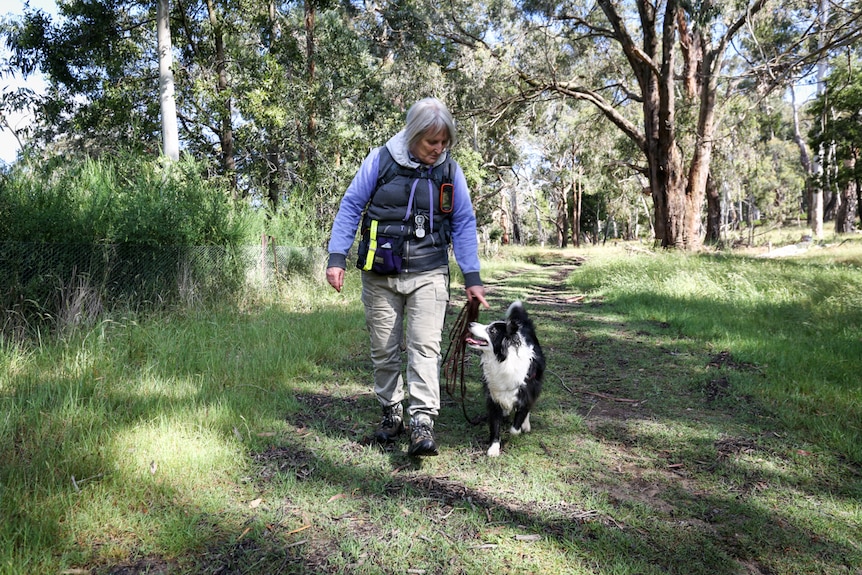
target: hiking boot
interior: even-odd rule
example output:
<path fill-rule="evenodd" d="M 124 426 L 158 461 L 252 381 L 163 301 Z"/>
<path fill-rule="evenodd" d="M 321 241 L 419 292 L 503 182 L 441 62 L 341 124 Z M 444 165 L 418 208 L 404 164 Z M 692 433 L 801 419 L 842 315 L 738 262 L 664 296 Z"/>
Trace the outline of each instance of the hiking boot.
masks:
<path fill-rule="evenodd" d="M 387 443 L 393 441 L 401 434 L 404 429 L 403 416 L 403 409 L 402 404 L 398 403 L 393 405 L 383 407 L 383 418 L 380 425 L 374 434 L 375 439 L 381 443 Z"/>
<path fill-rule="evenodd" d="M 407 453 L 411 456 L 436 456 L 438 453 L 433 434 L 433 423 L 431 419 L 427 417 L 412 418 L 411 423 L 411 432 L 410 445 Z"/>

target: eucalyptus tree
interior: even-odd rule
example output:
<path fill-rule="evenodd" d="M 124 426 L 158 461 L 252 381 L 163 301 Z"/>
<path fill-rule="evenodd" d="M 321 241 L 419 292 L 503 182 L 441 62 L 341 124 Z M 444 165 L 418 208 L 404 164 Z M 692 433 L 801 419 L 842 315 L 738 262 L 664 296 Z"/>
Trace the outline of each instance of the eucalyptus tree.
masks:
<path fill-rule="evenodd" d="M 823 173 L 835 172 L 837 192 L 834 200 L 836 204 L 835 231 L 841 233 L 854 231 L 856 217 L 862 218 L 862 133 L 862 60 L 857 53 L 848 52 L 845 56 L 836 60 L 826 81 L 826 89 L 815 99 L 811 110 L 813 115 L 824 119 L 824 123 L 810 132 L 809 139 L 813 150 L 834 143 L 835 156 L 827 156 Z"/>
<path fill-rule="evenodd" d="M 538 75 L 528 70 L 520 70 L 520 77 L 530 91 L 556 91 L 593 104 L 634 142 L 643 155 L 643 164 L 638 168 L 647 178 L 654 203 L 656 238 L 665 247 L 698 248 L 701 240 L 701 212 L 705 200 L 716 125 L 716 102 L 720 78 L 727 49 L 734 37 L 763 6 L 765 0 L 756 0 L 739 10 L 729 5 L 705 4 L 689 5 L 673 0 L 653 4 L 644 0 L 625 2 L 597 0 L 598 10 L 576 5 L 554 6 L 552 10 L 537 5 L 537 13 L 564 25 L 566 33 L 580 44 L 580 36 L 589 38 L 593 49 L 605 49 L 611 54 L 621 56 L 627 67 L 608 67 L 601 77 L 588 78 L 586 84 L 578 78 L 556 78 L 552 75 Z M 677 117 L 677 79 L 681 66 L 686 92 L 696 110 L 693 146 L 686 154 L 680 147 L 681 139 Z M 640 127 L 630 113 L 621 113 L 620 108 L 635 102 L 640 104 Z"/>
<path fill-rule="evenodd" d="M 3 22 L 2 34 L 12 54 L 4 63 L 4 72 L 28 75 L 37 71 L 44 73 L 50 86 L 46 95 L 7 93 L 2 100 L 9 106 L 35 106 L 37 120 L 30 138 L 35 144 L 72 147 L 94 154 L 125 147 L 147 154 L 159 149 L 159 78 L 174 75 L 180 141 L 185 152 L 212 163 L 213 172 L 231 180 L 238 197 L 261 192 L 277 204 L 290 186 L 310 180 L 307 167 L 329 154 L 315 152 L 317 132 L 326 132 L 332 140 L 356 133 L 354 126 L 379 104 L 363 105 L 379 93 L 370 77 L 374 67 L 350 15 L 337 4 L 328 9 L 326 2 L 302 3 L 267 0 L 173 0 L 165 26 L 171 29 L 173 67 L 159 71 L 160 56 L 170 55 L 157 52 L 156 7 L 165 0 L 70 0 L 59 4 L 57 18 L 36 9 L 25 8 L 22 17 Z"/>
<path fill-rule="evenodd" d="M 3 21 L 2 34 L 9 53 L 2 66 L 4 75 L 17 74 L 26 77 L 38 72 L 44 74 L 48 85 L 45 94 L 28 93 L 13 101 L 18 107 L 32 107 L 36 118 L 23 138 L 35 146 L 45 145 L 55 150 L 82 150 L 92 154 L 99 154 L 119 147 L 142 151 L 159 149 L 159 107 L 154 5 L 148 7 L 130 2 L 70 0 L 57 5 L 57 18 L 26 5 L 20 18 Z"/>
<path fill-rule="evenodd" d="M 69 0 L 59 3 L 56 19 L 37 9 L 26 8 L 19 19 L 4 22 L 3 34 L 11 55 L 4 63 L 4 73 L 30 74 L 37 71 L 45 75 L 49 88 L 44 96 L 33 96 L 29 103 L 34 106 L 36 122 L 31 136 L 35 143 L 99 154 L 120 148 L 149 152 L 159 149 L 161 128 L 160 115 L 161 92 L 167 89 L 169 75 L 175 80 L 177 115 L 183 132 L 181 139 L 187 149 L 212 148 L 212 136 L 200 126 L 212 125 L 222 148 L 221 164 L 227 172 L 231 169 L 230 130 L 230 113 L 217 109 L 198 90 L 203 83 L 213 83 L 215 90 L 225 89 L 225 56 L 218 48 L 219 32 L 207 34 L 206 40 L 188 31 L 201 25 L 199 7 L 175 0 L 169 13 L 157 14 L 166 8 L 164 1 L 120 0 Z M 173 32 L 171 54 L 158 43 L 166 41 L 168 28 Z M 172 66 L 159 68 L 170 60 Z M 211 1 L 208 15 L 213 16 Z M 222 121 L 211 121 L 214 115 Z"/>
<path fill-rule="evenodd" d="M 627 145 L 612 128 L 600 120 L 596 111 L 561 97 L 534 103 L 526 109 L 516 141 L 523 152 L 519 164 L 526 164 L 528 168 L 520 180 L 520 187 L 533 195 L 522 194 L 526 206 L 542 205 L 545 209 L 540 216 L 534 216 L 538 237 L 543 234 L 561 248 L 570 242 L 579 245 L 582 235 L 596 239 L 602 229 L 615 237 L 635 238 L 641 223 L 648 224 L 649 214 L 642 211 L 640 197 L 644 184 L 638 176 L 631 176 L 626 166 L 615 160 Z M 526 183 L 532 180 L 542 196 L 536 197 L 533 187 Z"/>
<path fill-rule="evenodd" d="M 179 140 L 173 72 L 172 68 L 173 57 L 169 17 L 169 0 L 158 0 L 157 11 L 157 39 L 159 70 L 159 93 L 161 117 L 162 139 L 163 152 L 167 158 L 179 160 Z"/>
<path fill-rule="evenodd" d="M 793 118 L 796 129 L 795 139 L 799 150 L 799 161 L 809 176 L 806 188 L 805 202 L 808 208 L 808 220 L 816 237 L 822 237 L 823 219 L 830 217 L 836 198 L 830 182 L 835 175 L 829 171 L 835 165 L 832 156 L 835 148 L 821 138 L 819 148 L 810 151 L 803 136 L 802 125 L 807 118 L 800 118 L 796 91 L 792 89 L 792 81 L 803 81 L 809 84 L 816 83 L 818 94 L 826 90 L 825 79 L 829 69 L 829 58 L 858 43 L 862 29 L 862 6 L 854 0 L 789 0 L 781 3 L 770 3 L 768 14 L 757 21 L 746 41 L 740 45 L 750 64 L 750 72 L 760 86 L 766 88 L 791 86 L 791 95 L 796 111 Z M 825 119 L 815 118 L 815 124 L 825 124 Z"/>
<path fill-rule="evenodd" d="M 806 173 L 798 161 L 798 150 L 795 143 L 791 118 L 793 111 L 792 105 L 776 93 L 760 97 L 734 97 L 727 102 L 724 112 L 724 130 L 717 140 L 711 169 L 723 207 L 719 215 L 722 240 L 750 240 L 741 235 L 736 238 L 729 237 L 729 232 L 741 228 L 743 223 L 747 225 L 749 234 L 753 234 L 755 225 L 774 227 L 794 220 L 798 222 L 804 208 L 802 191 L 805 190 Z"/>
<path fill-rule="evenodd" d="M 488 5 L 488 13 L 510 16 L 518 25 L 494 26 L 491 33 L 478 34 L 461 25 L 455 9 L 450 16 L 456 23 L 448 33 L 460 42 L 489 49 L 498 55 L 500 65 L 512 70 L 519 92 L 500 101 L 501 108 L 545 97 L 552 92 L 594 106 L 634 144 L 640 158 L 622 157 L 647 179 L 653 200 L 656 240 L 664 246 L 696 249 L 702 241 L 702 212 L 705 199 L 716 189 L 709 176 L 722 99 L 744 75 L 763 68 L 786 75 L 818 57 L 818 50 L 811 51 L 808 40 L 817 32 L 817 27 L 808 27 L 815 12 L 805 7 L 792 6 L 797 17 L 787 32 L 795 47 L 794 57 L 764 54 L 756 63 L 741 65 L 728 59 L 729 51 L 741 49 L 743 37 L 753 38 L 750 45 L 757 45 L 754 35 L 760 17 L 769 20 L 767 8 L 783 6 L 775 0 L 691 2 L 687 0 L 598 0 L 594 2 L 531 0 L 507 5 L 497 2 Z M 841 14 L 831 41 L 850 38 L 857 13 L 851 10 Z M 718 202 L 709 202 L 708 207 L 715 211 Z"/>

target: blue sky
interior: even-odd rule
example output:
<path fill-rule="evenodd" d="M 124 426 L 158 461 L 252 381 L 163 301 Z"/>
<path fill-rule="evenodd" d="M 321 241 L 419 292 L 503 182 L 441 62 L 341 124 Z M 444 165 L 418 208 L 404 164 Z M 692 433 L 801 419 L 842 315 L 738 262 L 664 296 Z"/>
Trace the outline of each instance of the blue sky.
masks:
<path fill-rule="evenodd" d="M 4 128 L 0 133 L 0 162 L 9 164 L 16 159 L 18 148 L 17 141 L 10 131 Z M 25 81 L 20 78 L 0 78 L 0 85 L 4 88 L 25 85 L 36 91 L 43 89 L 44 83 L 40 77 L 32 76 Z M 16 17 L 22 15 L 25 4 L 25 0 L 4 0 L 3 5 L 5 10 L 2 15 L 5 17 Z M 52 14 L 56 12 L 56 4 L 54 0 L 29 0 L 30 8 L 41 9 L 47 13 Z M 31 121 L 27 115 L 16 115 L 8 118 L 9 124 L 15 127 L 24 127 Z"/>

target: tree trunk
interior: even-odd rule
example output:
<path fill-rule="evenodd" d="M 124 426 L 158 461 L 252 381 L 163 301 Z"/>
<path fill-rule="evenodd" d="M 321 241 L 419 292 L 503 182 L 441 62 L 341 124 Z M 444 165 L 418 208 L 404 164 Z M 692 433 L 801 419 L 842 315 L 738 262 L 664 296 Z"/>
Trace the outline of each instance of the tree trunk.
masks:
<path fill-rule="evenodd" d="M 855 231 L 855 221 L 858 196 L 857 183 L 855 178 L 850 178 L 840 194 L 840 204 L 836 212 L 835 223 L 835 233 L 850 233 Z M 856 159 L 851 157 L 845 161 L 845 167 L 852 174 L 855 170 Z"/>
<path fill-rule="evenodd" d="M 609 0 L 597 0 L 607 17 L 637 79 L 643 98 L 644 131 L 641 138 L 619 119 L 614 117 L 608 108 L 604 113 L 640 145 L 647 163 L 646 173 L 654 203 L 656 241 L 663 247 L 688 249 L 693 247 L 685 242 L 692 242 L 692 233 L 686 233 L 687 213 L 691 209 L 686 194 L 686 184 L 682 156 L 677 143 L 675 131 L 674 51 L 676 36 L 676 18 L 679 7 L 678 0 L 667 0 L 663 17 L 661 44 L 657 32 L 656 5 L 642 0 L 637 2 L 642 34 L 642 47 L 635 45 L 615 7 Z"/>
<path fill-rule="evenodd" d="M 719 243 L 721 239 L 721 226 L 722 222 L 721 203 L 721 199 L 715 182 L 711 175 L 708 175 L 706 185 L 707 216 L 706 235 L 706 244 L 715 245 Z"/>
<path fill-rule="evenodd" d="M 686 231 L 691 218 L 687 215 L 693 208 L 690 199 L 687 195 L 682 156 L 676 140 L 675 126 L 674 45 L 676 37 L 676 13 L 679 8 L 677 0 L 668 0 L 664 17 L 661 52 L 662 56 L 659 76 L 650 73 L 644 103 L 645 126 L 651 146 L 656 150 L 648 155 L 650 182 L 656 208 L 656 240 L 661 242 L 661 247 L 689 249 L 696 246 L 690 243 L 692 234 Z M 701 213 L 699 204 L 696 213 Z"/>
<path fill-rule="evenodd" d="M 570 224 L 566 231 L 567 235 L 564 241 L 564 247 L 566 247 L 568 241 L 570 240 L 573 246 L 578 246 L 575 237 L 575 232 L 577 225 L 574 218 L 575 210 L 575 199 L 576 195 L 574 182 L 570 184 L 566 194 L 566 203 L 567 217 Z"/>
<path fill-rule="evenodd" d="M 513 186 L 510 191 L 510 208 L 509 212 L 511 220 L 512 232 L 512 236 L 511 241 L 516 245 L 523 245 L 521 234 L 520 223 L 520 215 L 518 203 L 518 186 Z"/>
<path fill-rule="evenodd" d="M 502 245 L 508 245 L 510 241 L 507 211 L 506 212 L 505 205 L 505 201 L 502 201 L 502 194 L 501 196 L 501 202 L 503 205 L 501 209 L 500 218 L 500 224 L 502 231 L 501 237 L 501 241 Z"/>
<path fill-rule="evenodd" d="M 822 239 L 823 235 L 824 195 L 824 183 L 826 151 L 826 145 L 821 143 L 812 169 L 815 181 L 810 207 L 809 221 L 815 238 Z M 825 58 L 820 60 L 817 67 L 817 93 L 819 97 L 826 89 L 825 81 L 828 64 Z M 828 24 L 829 0 L 820 0 L 820 7 L 819 16 L 822 31 Z M 824 106 L 824 118 L 821 118 L 821 133 L 825 126 L 825 116 L 827 107 Z M 820 32 L 820 46 L 823 47 L 825 35 L 825 31 Z"/>
<path fill-rule="evenodd" d="M 228 177 L 236 196 L 238 188 L 237 184 L 236 163 L 234 153 L 234 140 L 232 126 L 232 98 L 228 90 L 227 67 L 227 61 L 224 44 L 224 31 L 219 19 L 212 0 L 207 0 L 208 15 L 213 31 L 215 50 L 215 64 L 217 76 L 216 91 L 223 98 L 220 114 L 219 138 L 221 147 L 221 161 L 224 172 Z"/>
<path fill-rule="evenodd" d="M 687 205 L 684 243 L 689 248 L 699 247 L 701 243 L 701 210 L 704 200 L 708 195 L 707 189 L 713 146 L 715 138 L 715 111 L 717 87 L 717 73 L 721 64 L 721 55 L 712 49 L 703 53 L 703 61 L 700 67 L 700 91 L 699 110 L 694 151 L 690 166 L 686 192 Z M 714 202 L 708 202 L 708 221 L 718 220 L 719 211 L 709 212 L 717 206 Z M 701 45 L 708 45 L 703 36 L 704 30 L 697 33 Z"/>
<path fill-rule="evenodd" d="M 555 219 L 556 235 L 556 245 L 561 248 L 565 248 L 567 244 L 569 222 L 568 221 L 568 208 L 566 194 L 566 187 L 556 191 L 555 206 L 555 210 L 556 214 Z"/>
<path fill-rule="evenodd" d="M 316 153 L 316 136 L 317 122 L 314 92 L 315 74 L 315 29 L 316 11 L 314 0 L 304 0 L 304 20 L 306 39 L 306 80 L 308 88 L 306 134 L 305 143 L 301 152 L 302 160 L 310 175 L 313 179 L 316 169 L 315 157 Z"/>
<path fill-rule="evenodd" d="M 159 92 L 163 151 L 164 156 L 173 160 L 179 160 L 179 145 L 178 126 L 174 79 L 172 68 L 173 63 L 170 27 L 170 11 L 169 0 L 159 0 L 157 6 L 157 43 L 159 66 Z"/>
<path fill-rule="evenodd" d="M 573 215 L 572 219 L 573 225 L 572 233 L 573 237 L 573 243 L 576 247 L 580 247 L 581 225 L 583 186 L 581 179 L 579 178 L 574 184 L 574 194 Z M 579 169 L 579 176 L 580 174 L 580 167 Z"/>
<path fill-rule="evenodd" d="M 803 194 L 804 205 L 808 208 L 812 203 L 812 195 L 813 191 L 811 183 L 813 172 L 810 154 L 806 141 L 802 136 L 799 121 L 799 107 L 796 101 L 795 90 L 791 84 L 790 89 L 792 109 L 793 131 L 793 139 L 799 149 L 800 157 L 800 163 L 806 176 Z M 807 223 L 811 224 L 810 216 Z"/>
<path fill-rule="evenodd" d="M 271 208 L 274 212 L 278 207 L 280 200 L 282 189 L 282 160 L 281 148 L 279 144 L 271 138 L 267 146 L 267 150 L 266 154 L 268 171 L 266 180 L 267 194 Z M 269 0 L 268 5 L 268 14 L 270 29 L 270 34 L 273 39 L 279 38 L 280 34 L 280 24 L 278 19 L 276 5 L 274 0 Z"/>
<path fill-rule="evenodd" d="M 854 172 L 852 178 L 855 184 L 856 196 L 856 206 L 857 214 L 860 220 L 860 227 L 862 227 L 862 183 L 858 174 Z M 858 159 L 859 151 L 858 149 L 853 151 L 854 167 Z"/>

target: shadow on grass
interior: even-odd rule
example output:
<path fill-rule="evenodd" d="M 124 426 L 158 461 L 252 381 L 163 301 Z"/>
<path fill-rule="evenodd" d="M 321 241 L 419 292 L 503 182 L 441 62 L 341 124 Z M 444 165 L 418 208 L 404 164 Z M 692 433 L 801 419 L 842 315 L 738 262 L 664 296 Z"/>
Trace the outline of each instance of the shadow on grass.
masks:
<path fill-rule="evenodd" d="M 739 573 L 742 565 L 765 573 L 788 561 L 789 553 L 806 565 L 822 565 L 826 572 L 851 566 L 859 551 L 816 535 L 790 517 L 774 512 L 734 491 L 710 493 L 699 489 L 695 478 L 682 485 L 670 481 L 654 497 L 655 507 L 646 499 L 608 497 L 608 506 L 604 510 L 585 509 L 564 501 L 534 501 L 518 498 L 520 481 L 531 482 L 532 466 L 568 465 L 549 453 L 535 455 L 530 466 L 524 467 L 522 455 L 510 463 L 503 458 L 494 464 L 494 472 L 509 478 L 492 490 L 473 487 L 455 478 L 457 472 L 445 475 L 424 472 L 422 463 L 390 452 L 390 468 L 351 463 L 351 454 L 363 450 L 353 425 L 355 409 L 340 413 L 331 406 L 340 399 L 313 396 L 300 399 L 300 403 L 314 405 L 320 411 L 298 415 L 303 425 L 310 422 L 312 432 L 303 440 L 288 441 L 254 457 L 267 471 L 268 481 L 275 475 L 289 476 L 290 490 L 264 485 L 264 489 L 290 500 L 297 481 L 310 484 L 309 493 L 320 491 L 318 522 L 330 525 L 293 550 L 293 560 L 309 572 L 337 572 L 336 565 L 353 565 L 359 558 L 335 538 L 352 540 L 373 556 L 371 540 L 390 537 L 404 525 L 398 520 L 390 521 L 368 510 L 391 509 L 398 515 L 409 511 L 422 514 L 430 528 L 441 530 L 452 548 L 460 550 L 457 561 L 448 555 L 444 562 L 431 556 L 423 557 L 432 572 L 471 572 L 480 565 L 477 558 L 495 545 L 483 545 L 483 523 L 532 535 L 576 564 L 584 558 L 599 573 Z M 323 450 L 313 448 L 314 439 L 325 435 L 344 445 L 345 460 L 334 460 Z M 329 509 L 330 493 L 348 494 L 349 500 L 360 500 L 343 515 Z M 379 572 L 398 572 L 398 563 L 390 563 L 384 555 L 376 555 Z M 472 518 L 450 526 L 446 520 L 455 510 Z M 472 447 L 471 440 L 462 445 L 450 441 L 447 448 L 457 450 Z M 476 474 L 489 467 L 488 461 L 476 460 Z M 602 491 L 604 487 L 599 481 L 586 488 Z M 347 526 L 331 527 L 332 519 Z"/>
<path fill-rule="evenodd" d="M 860 562 L 860 549 L 841 542 L 848 534 L 824 535 L 822 526 L 804 524 L 792 510 L 767 505 L 755 495 L 766 485 L 785 486 L 814 501 L 834 498 L 838 484 L 847 498 L 859 495 L 858 473 L 836 477 L 807 476 L 734 459 L 732 449 L 767 450 L 781 460 L 792 447 L 766 439 L 778 423 L 770 418 L 762 428 L 744 398 L 734 399 L 734 383 L 719 384 L 706 366 L 710 357 L 692 341 L 669 334 L 673 320 L 627 326 L 625 310 L 638 302 L 618 302 L 611 306 L 531 302 L 529 295 L 541 276 L 509 280 L 488 290 L 495 309 L 484 313 L 498 318 L 512 299 L 523 298 L 535 320 L 550 364 L 545 389 L 533 416 L 533 434 L 505 440 L 503 457 L 490 462 L 483 455 L 487 429 L 465 423 L 458 404 L 449 399 L 438 421 L 438 439 L 448 454 L 431 463 L 409 459 L 402 443 L 381 454 L 367 441 L 380 412 L 370 388 L 370 362 L 358 351 L 366 342 L 351 341 L 349 358 L 340 350 L 322 350 L 299 384 L 286 377 L 274 357 L 267 382 L 249 381 L 237 372 L 231 383 L 190 396 L 169 398 L 105 391 L 96 378 L 55 380 L 48 374 L 14 395 L 17 406 L 43 402 L 29 418 L 20 419 L 3 449 L 3 484 L 15 483 L 14 491 L 3 490 L 4 538 L 25 573 L 28 556 L 41 556 L 58 542 L 65 569 L 88 557 L 89 550 L 78 551 L 62 512 L 39 515 L 37 511 L 58 498 L 71 501 L 65 512 L 74 513 L 78 491 L 69 477 L 87 478 L 117 467 L 110 451 L 82 454 L 67 446 L 53 466 L 56 477 L 42 478 L 33 493 L 21 492 L 22 476 L 52 468 L 42 443 L 71 444 L 102 426 L 119 432 L 188 405 L 210 407 L 227 443 L 250 397 L 282 415 L 293 431 L 245 447 L 251 466 L 249 482 L 272 499 L 267 508 L 245 506 L 226 509 L 196 501 L 196 494 L 165 486 L 153 495 L 160 505 L 145 508 L 127 500 L 128 516 L 157 513 L 155 547 L 128 550 L 129 540 L 117 548 L 129 556 L 113 565 L 94 566 L 94 573 L 256 573 L 405 572 L 399 557 L 425 561 L 427 573 L 474 573 L 489 561 L 498 569 L 515 572 L 531 544 L 571 565 L 573 572 L 714 574 L 799 572 L 795 565 L 814 566 L 824 573 L 847 572 Z M 63 418 L 61 410 L 71 389 L 83 400 L 105 396 L 117 419 Z M 313 319 L 297 314 L 272 314 L 265 321 L 302 336 L 314 332 L 310 322 L 345 322 L 336 312 L 324 312 Z M 696 437 L 666 437 L 640 422 L 706 428 Z M 236 328 L 215 344 L 239 355 L 253 343 Z M 166 360 L 147 366 L 163 378 L 189 375 Z M 557 480 L 540 500 L 521 486 L 551 477 Z M 723 425 L 745 432 L 734 444 L 718 443 Z M 467 399 L 470 414 L 484 409 L 477 381 Z M 685 302 L 690 313 L 726 314 L 732 310 Z M 110 544 L 108 535 L 83 539 L 83 546 Z M 188 532 L 184 545 L 164 541 L 183 528 Z M 391 544 L 401 547 L 394 559 L 385 553 Z M 361 314 L 354 313 L 345 321 L 361 325 Z M 578 442 L 597 445 L 592 456 Z M 488 543 L 489 530 L 499 534 L 498 543 Z M 661 309 L 672 309 L 681 302 L 666 301 Z M 397 533 L 408 526 L 418 528 L 414 534 Z M 230 374 L 214 374 L 218 381 L 230 381 Z M 566 420 L 574 412 L 581 421 Z"/>
<path fill-rule="evenodd" d="M 774 439 L 778 423 L 768 417 L 761 423 L 758 407 L 747 405 L 749 398 L 738 398 L 708 370 L 748 368 L 722 355 L 710 357 L 689 341 L 665 334 L 670 324 L 660 323 L 632 331 L 614 318 L 616 312 L 608 306 L 531 306 L 527 305 L 540 327 L 540 332 L 551 372 L 534 418 L 534 434 L 509 441 L 500 460 L 491 463 L 483 458 L 485 426 L 470 427 L 461 416 L 459 405 L 450 402 L 438 421 L 440 447 L 457 452 L 475 468 L 469 471 L 453 468 L 425 470 L 422 463 L 408 459 L 399 446 L 389 451 L 389 469 L 378 469 L 320 457 L 320 452 L 301 442 L 286 445 L 275 459 L 293 464 L 316 460 L 316 480 L 334 491 L 377 502 L 370 507 L 384 506 L 395 498 L 404 508 L 417 509 L 432 518 L 448 517 L 454 508 L 472 516 L 472 525 L 493 524 L 536 535 L 576 565 L 584 557 L 596 572 L 643 573 L 792 573 L 813 566 L 824 572 L 844 572 L 859 561 L 860 550 L 839 540 L 853 540 L 852 523 L 833 540 L 795 513 L 767 505 L 756 495 L 768 486 L 797 490 L 813 500 L 830 499 L 841 493 L 851 502 L 861 486 L 851 472 L 841 478 L 805 475 L 805 468 L 793 473 L 788 445 Z M 354 402 L 331 396 L 311 396 L 298 399 L 307 408 L 294 416 L 298 425 L 358 450 L 364 449 L 379 410 L 371 394 Z M 612 463 L 628 465 L 624 471 L 610 468 L 611 458 L 598 456 L 578 488 L 600 494 L 598 509 L 578 507 L 561 496 L 559 501 L 537 501 L 519 497 L 520 486 L 543 468 L 556 469 L 561 477 L 578 476 L 580 463 L 566 447 L 580 435 L 624 454 Z M 630 422 L 653 421 L 709 430 L 692 438 L 665 437 Z M 462 543 L 461 551 L 483 553 L 481 529 L 461 527 L 446 537 Z M 578 411 L 599 421 L 579 428 L 553 429 L 557 412 Z M 766 461 L 741 461 L 733 456 L 763 451 L 788 464 L 785 471 Z M 475 566 L 468 558 L 455 563 L 432 563 L 432 572 L 468 572 Z M 563 381 L 579 380 L 581 389 L 604 395 L 577 398 L 552 378 L 556 375 Z M 319 547 L 309 552 L 306 568 L 336 569 L 333 563 L 319 563 L 324 555 Z M 494 489 L 470 486 L 489 466 L 496 480 Z M 467 400 L 470 413 L 480 412 L 482 403 L 477 383 Z M 376 521 L 372 536 L 385 536 L 389 528 L 386 521 Z M 609 406 L 622 389 L 632 402 Z M 745 437 L 725 437 L 724 427 L 745 431 Z M 645 458 L 653 458 L 634 473 L 630 462 Z M 397 570 L 380 555 L 381 573 Z M 341 535 L 367 542 L 365 531 Z M 676 361 L 676 355 L 696 356 L 690 363 Z M 357 559 L 347 554 L 338 558 L 347 566 Z M 494 298 L 495 308 L 505 309 L 508 302 Z M 584 328 L 592 335 L 589 341 L 582 340 Z M 370 520 L 358 522 L 365 529 Z"/>

